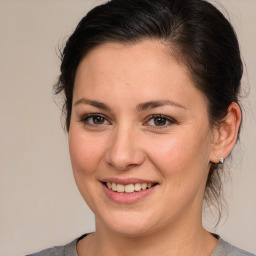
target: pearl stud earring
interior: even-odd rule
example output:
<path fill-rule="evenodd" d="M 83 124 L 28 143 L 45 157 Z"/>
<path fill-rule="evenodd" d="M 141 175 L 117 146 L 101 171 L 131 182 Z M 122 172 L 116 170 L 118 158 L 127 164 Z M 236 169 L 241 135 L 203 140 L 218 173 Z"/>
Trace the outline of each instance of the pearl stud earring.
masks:
<path fill-rule="evenodd" d="M 220 164 L 223 164 L 224 162 L 224 158 L 221 157 L 219 161 Z"/>

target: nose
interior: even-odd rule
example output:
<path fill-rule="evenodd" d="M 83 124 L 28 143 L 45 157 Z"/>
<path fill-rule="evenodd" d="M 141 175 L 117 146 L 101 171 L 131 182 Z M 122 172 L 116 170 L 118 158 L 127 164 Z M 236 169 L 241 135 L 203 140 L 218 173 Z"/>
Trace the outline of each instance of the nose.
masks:
<path fill-rule="evenodd" d="M 139 136 L 138 131 L 134 131 L 134 129 L 130 128 L 120 128 L 115 129 L 117 130 L 112 134 L 110 144 L 106 153 L 106 160 L 108 164 L 112 165 L 115 169 L 120 170 L 127 170 L 133 167 L 139 166 L 144 162 L 145 158 L 145 154 L 139 142 L 140 141 L 138 137 Z"/>

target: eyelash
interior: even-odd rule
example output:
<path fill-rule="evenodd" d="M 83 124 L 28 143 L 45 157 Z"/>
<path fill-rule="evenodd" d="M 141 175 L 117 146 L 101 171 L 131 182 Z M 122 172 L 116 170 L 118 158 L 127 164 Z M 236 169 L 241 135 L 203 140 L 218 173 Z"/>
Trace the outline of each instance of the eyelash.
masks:
<path fill-rule="evenodd" d="M 143 126 L 149 126 L 153 128 L 154 129 L 163 129 L 171 125 L 176 123 L 177 122 L 173 119 L 165 115 L 157 114 L 158 115 L 153 115 L 149 116 L 143 124 Z M 85 125 L 94 126 L 99 127 L 97 126 L 106 125 L 105 122 L 109 122 L 108 123 L 107 125 L 111 124 L 104 115 L 98 114 L 91 114 L 84 116 L 81 120 Z M 147 124 L 151 121 L 155 122 L 157 118 L 160 119 L 162 119 L 164 123 L 164 125 L 159 125 L 159 126 L 154 123 L 154 125 L 152 124 Z M 97 123 L 90 123 L 89 120 L 92 119 L 92 122 L 94 122 L 94 118 L 102 118 L 100 119 L 104 122 L 103 123 L 95 124 Z"/>
<path fill-rule="evenodd" d="M 89 123 L 89 121 L 91 118 L 93 123 L 93 119 L 96 118 L 102 118 L 105 123 L 106 120 L 109 124 L 110 123 L 103 115 L 99 114 L 90 114 L 85 116 L 81 119 L 81 123 L 82 121 L 85 125 L 94 126 L 100 126 L 105 124 L 103 123 L 101 124 Z"/>
<path fill-rule="evenodd" d="M 171 125 L 176 123 L 177 122 L 173 119 L 165 115 L 158 114 L 156 115 L 152 115 L 148 118 L 147 118 L 146 122 L 143 123 L 144 126 L 147 126 L 147 124 L 145 124 L 150 122 L 148 121 L 153 121 L 153 122 L 158 118 L 164 120 L 164 122 L 168 122 L 166 125 L 166 123 L 163 125 L 158 126 L 156 125 L 148 125 L 150 126 L 154 129 L 162 129 L 166 128 Z"/>

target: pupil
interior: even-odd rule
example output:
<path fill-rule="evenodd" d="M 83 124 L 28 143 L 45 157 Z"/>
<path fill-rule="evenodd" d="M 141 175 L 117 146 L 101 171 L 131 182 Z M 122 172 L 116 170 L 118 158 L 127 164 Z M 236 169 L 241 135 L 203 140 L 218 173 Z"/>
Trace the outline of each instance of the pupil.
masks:
<path fill-rule="evenodd" d="M 166 119 L 165 118 L 157 117 L 159 118 L 155 118 L 155 125 L 158 126 L 165 125 L 166 123 Z"/>
<path fill-rule="evenodd" d="M 94 123 L 96 124 L 100 124 L 104 123 L 104 119 L 102 118 L 103 117 L 97 116 L 93 118 Z"/>

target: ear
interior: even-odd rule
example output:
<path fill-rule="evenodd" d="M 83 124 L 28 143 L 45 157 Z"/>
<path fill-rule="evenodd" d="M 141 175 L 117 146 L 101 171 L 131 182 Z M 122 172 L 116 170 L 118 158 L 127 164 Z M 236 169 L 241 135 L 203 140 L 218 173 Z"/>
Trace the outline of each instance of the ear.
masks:
<path fill-rule="evenodd" d="M 238 104 L 234 102 L 232 102 L 229 107 L 228 109 L 228 113 L 225 119 L 220 125 L 220 126 L 215 128 L 214 133 L 214 142 L 211 153 L 210 157 L 210 161 L 214 163 L 219 163 L 221 157 L 225 159 L 229 155 L 233 148 L 237 140 L 238 133 L 241 122 L 241 110 Z"/>

